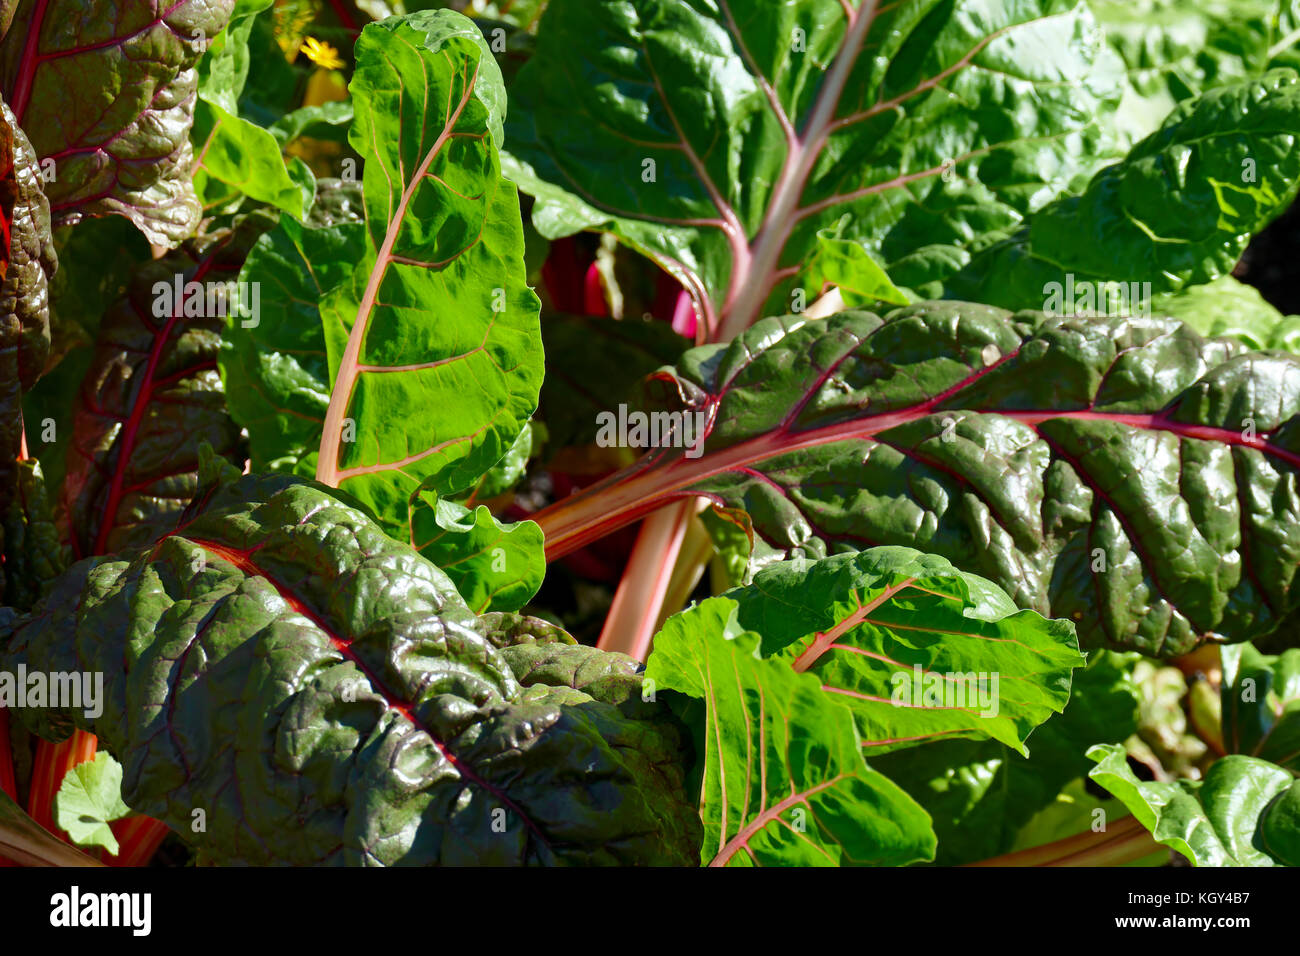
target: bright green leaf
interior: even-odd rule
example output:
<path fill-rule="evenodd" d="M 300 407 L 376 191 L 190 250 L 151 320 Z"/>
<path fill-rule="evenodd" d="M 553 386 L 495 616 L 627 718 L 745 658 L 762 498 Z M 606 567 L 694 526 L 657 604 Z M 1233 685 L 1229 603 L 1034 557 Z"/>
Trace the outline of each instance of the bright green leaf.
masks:
<path fill-rule="evenodd" d="M 736 603 L 724 597 L 711 599 L 669 620 L 657 636 L 645 675 L 657 688 L 677 691 L 704 702 L 704 717 L 696 732 L 704 754 L 701 812 L 705 830 L 700 862 L 710 865 L 899 865 L 931 858 L 935 846 L 927 815 L 901 790 L 865 764 L 849 710 L 821 689 L 814 675 L 796 673 L 785 661 L 759 658 L 760 637 L 736 623 Z"/>
<path fill-rule="evenodd" d="M 92 760 L 81 763 L 68 771 L 54 800 L 55 822 L 80 846 L 102 846 L 115 856 L 120 848 L 109 824 L 129 814 L 131 810 L 121 798 L 122 766 L 108 753 L 100 750 Z"/>

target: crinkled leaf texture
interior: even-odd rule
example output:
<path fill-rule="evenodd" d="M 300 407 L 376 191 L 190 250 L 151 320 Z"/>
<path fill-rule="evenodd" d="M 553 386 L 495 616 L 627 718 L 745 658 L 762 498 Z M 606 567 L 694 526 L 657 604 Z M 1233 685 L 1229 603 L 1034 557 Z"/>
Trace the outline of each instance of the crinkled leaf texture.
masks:
<path fill-rule="evenodd" d="M 705 495 L 753 535 L 755 566 L 792 551 L 811 557 L 885 544 L 915 547 L 995 582 L 1021 606 L 1074 621 L 1084 645 L 1117 646 L 1163 656 L 1183 653 L 1205 641 L 1238 642 L 1269 633 L 1297 607 L 1296 569 L 1300 559 L 1300 359 L 1280 352 L 1249 352 L 1226 340 L 1209 340 L 1172 320 L 1059 318 L 956 302 L 935 302 L 900 309 L 883 318 L 864 312 L 844 312 L 821 322 L 794 316 L 764 320 L 730 344 L 697 348 L 659 378 L 670 398 L 701 416 L 708 434 L 701 449 L 661 448 L 626 470 L 537 514 L 553 555 L 564 553 L 680 496 Z"/>
<path fill-rule="evenodd" d="M 221 305 L 210 293 L 235 279 L 252 243 L 272 223 L 264 213 L 242 217 L 234 226 L 195 237 L 164 257 L 143 263 L 130 277 L 126 294 L 112 305 L 100 325 L 94 354 L 78 395 L 63 491 L 62 521 L 77 558 L 146 544 L 171 527 L 198 489 L 199 447 L 205 442 L 233 464 L 242 465 L 247 455 L 239 426 L 229 414 L 216 360 L 227 311 L 233 323 L 248 321 L 233 295 Z"/>
<path fill-rule="evenodd" d="M 821 690 L 816 676 L 798 673 L 784 661 L 759 656 L 760 636 L 737 623 L 735 603 L 727 597 L 712 598 L 670 619 L 657 637 L 645 674 L 657 689 L 677 691 L 703 703 L 703 714 L 697 722 L 697 741 L 704 755 L 700 811 L 705 826 L 700 861 L 711 866 L 750 865 L 902 865 L 932 858 L 936 846 L 927 815 L 904 791 L 866 765 L 849 708 Z"/>
<path fill-rule="evenodd" d="M 51 346 L 48 283 L 58 264 L 50 228 L 49 205 L 42 189 L 36 155 L 6 103 L 0 99 L 0 238 L 0 343 L 0 521 L 8 521 L 11 507 L 20 493 L 21 476 L 17 465 L 24 428 L 21 401 L 43 372 Z M 0 593 L 10 586 L 5 581 L 21 559 L 0 528 L 0 552 L 7 567 L 0 568 Z"/>
<path fill-rule="evenodd" d="M 838 696 L 854 714 L 864 752 L 869 756 L 943 737 L 991 738 L 1022 752 L 1027 735 L 1051 715 L 1062 711 L 1070 694 L 1071 670 L 1085 664 L 1069 621 L 1048 621 L 1034 611 L 1019 611 L 1005 593 L 984 579 L 958 571 L 948 561 L 906 548 L 882 547 L 830 557 L 811 564 L 797 560 L 775 564 L 760 571 L 749 586 L 728 591 L 741 626 L 762 635 L 762 653 L 790 663 L 796 671 L 816 674 L 824 691 Z"/>
<path fill-rule="evenodd" d="M 968 261 L 972 251 L 1014 226 L 1105 163 L 1103 124 L 1118 102 L 1119 74 L 1087 5 L 1069 0 L 1033 0 L 1015 3 L 846 0 L 722 0 L 710 4 L 675 0 L 551 0 L 538 28 L 537 51 L 511 87 L 507 172 L 537 199 L 532 220 L 543 235 L 554 238 L 585 229 L 607 230 L 658 261 L 690 290 L 708 329 L 724 340 L 760 316 L 787 310 L 795 287 L 815 297 L 826 274 L 812 263 L 827 236 L 856 245 L 904 284 L 943 279 Z"/>
<path fill-rule="evenodd" d="M 1300 77 L 1290 69 L 1272 71 L 1258 79 L 1215 89 L 1180 105 L 1156 131 L 1133 147 L 1124 160 L 1099 172 L 1080 195 L 1059 199 L 1034 215 L 1014 236 L 981 252 L 946 284 L 945 297 L 966 299 L 1012 308 L 1054 308 L 1046 304 L 1066 286 L 1120 284 L 1123 307 L 1096 305 L 1096 312 L 1128 312 L 1148 296 L 1177 290 L 1230 273 L 1253 235 L 1292 204 L 1300 181 L 1300 152 L 1295 149 L 1296 130 L 1300 128 Z M 1084 313 L 1085 307 L 1063 303 L 1057 314 Z"/>
<path fill-rule="evenodd" d="M 54 519 L 50 497 L 40 464 L 35 458 L 16 462 L 17 482 L 14 496 L 2 520 L 5 546 L 5 563 L 3 605 L 19 609 L 29 609 L 70 563 L 71 553 Z"/>
<path fill-rule="evenodd" d="M 1139 780 L 1128 765 L 1123 746 L 1105 745 L 1092 748 L 1088 755 L 1097 762 L 1089 777 L 1120 799 L 1159 843 L 1175 849 L 1197 866 L 1290 866 L 1300 863 L 1300 789 L 1291 773 L 1267 761 L 1243 755 L 1228 755 L 1212 765 L 1203 780 L 1181 780 L 1171 783 Z"/>
<path fill-rule="evenodd" d="M 28 134 L 39 158 L 53 160 L 54 170 L 46 186 L 55 222 L 69 225 L 85 217 L 115 213 L 128 217 L 154 244 L 170 245 L 192 233 L 201 213 L 189 176 L 193 156 L 189 136 L 197 85 L 196 63 L 210 40 L 223 29 L 235 0 L 101 0 L 90 10 L 79 0 L 17 0 L 9 27 L 0 44 L 0 84 L 19 124 Z"/>
<path fill-rule="evenodd" d="M 97 721 L 73 712 L 20 711 L 44 735 L 58 735 L 71 722 L 98 735 L 124 765 L 123 797 L 132 808 L 167 821 L 213 862 L 264 864 L 404 864 L 690 863 L 699 854 L 699 819 L 682 795 L 681 740 L 666 706 L 632 718 L 594 684 L 552 686 L 543 676 L 522 685 L 497 645 L 527 641 L 528 625 L 503 638 L 499 622 L 481 621 L 465 606 L 444 574 L 324 486 L 287 476 L 251 476 L 208 489 L 178 530 L 145 549 L 79 562 L 35 611 L 0 628 L 4 663 L 22 660 L 32 669 L 103 671 L 107 704 Z M 206 832 L 191 831 L 192 812 L 205 811 Z"/>

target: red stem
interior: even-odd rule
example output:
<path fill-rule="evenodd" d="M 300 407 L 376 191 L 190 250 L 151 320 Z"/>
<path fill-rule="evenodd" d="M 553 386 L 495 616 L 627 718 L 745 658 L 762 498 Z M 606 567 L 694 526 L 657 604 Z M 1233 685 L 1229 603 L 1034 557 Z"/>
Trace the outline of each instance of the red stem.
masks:
<path fill-rule="evenodd" d="M 69 739 L 59 743 L 53 743 L 43 740 L 38 741 L 28 802 L 28 813 L 35 821 L 48 830 L 68 842 L 67 834 L 54 822 L 54 800 L 68 771 L 82 763 L 93 759 L 97 750 L 97 740 L 95 736 L 79 729 Z"/>
<path fill-rule="evenodd" d="M 609 612 L 597 646 L 604 650 L 622 652 L 642 661 L 647 657 L 665 595 L 678 557 L 688 524 L 695 511 L 694 499 L 655 512 L 644 521 Z"/>
<path fill-rule="evenodd" d="M 170 831 L 166 824 L 153 818 L 141 815 L 134 815 L 115 821 L 110 825 L 119 844 L 118 855 L 103 853 L 103 860 L 107 865 L 117 867 L 141 867 L 147 865 Z"/>
<path fill-rule="evenodd" d="M 342 0 L 329 0 L 330 6 L 343 27 L 353 33 L 360 34 L 360 28 Z"/>

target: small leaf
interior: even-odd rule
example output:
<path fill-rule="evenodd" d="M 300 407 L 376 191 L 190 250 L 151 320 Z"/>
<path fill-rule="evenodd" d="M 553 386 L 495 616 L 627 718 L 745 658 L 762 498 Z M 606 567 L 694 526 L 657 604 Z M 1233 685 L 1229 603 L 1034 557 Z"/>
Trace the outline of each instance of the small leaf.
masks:
<path fill-rule="evenodd" d="M 546 573 L 543 534 L 533 521 L 501 522 L 483 504 L 471 509 L 424 491 L 416 499 L 411 512 L 411 543 L 421 554 L 447 573 L 468 605 L 477 612 L 518 610 L 536 594 Z"/>
<path fill-rule="evenodd" d="M 101 846 L 116 856 L 119 847 L 109 823 L 132 813 L 121 797 L 122 766 L 106 751 L 99 751 L 92 760 L 79 764 L 68 771 L 54 800 L 55 819 L 59 827 L 66 831 L 78 846 Z"/>
<path fill-rule="evenodd" d="M 812 284 L 813 292 L 819 294 L 827 285 L 839 288 L 845 307 L 854 308 L 882 302 L 898 305 L 909 305 L 912 299 L 894 286 L 885 271 L 862 243 L 836 237 L 831 229 L 823 229 L 817 233 L 817 250 L 809 259 L 807 280 Z"/>

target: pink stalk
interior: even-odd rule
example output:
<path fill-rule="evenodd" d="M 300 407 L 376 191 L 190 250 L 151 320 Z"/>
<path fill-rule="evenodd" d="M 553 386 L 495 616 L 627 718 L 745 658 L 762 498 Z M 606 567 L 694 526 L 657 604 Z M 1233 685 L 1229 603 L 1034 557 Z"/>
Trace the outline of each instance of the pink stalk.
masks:
<path fill-rule="evenodd" d="M 597 645 L 602 650 L 622 652 L 642 661 L 647 657 L 662 605 L 685 534 L 688 523 L 695 513 L 694 499 L 688 500 L 659 509 L 644 520 Z"/>

